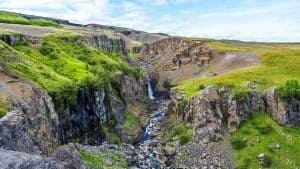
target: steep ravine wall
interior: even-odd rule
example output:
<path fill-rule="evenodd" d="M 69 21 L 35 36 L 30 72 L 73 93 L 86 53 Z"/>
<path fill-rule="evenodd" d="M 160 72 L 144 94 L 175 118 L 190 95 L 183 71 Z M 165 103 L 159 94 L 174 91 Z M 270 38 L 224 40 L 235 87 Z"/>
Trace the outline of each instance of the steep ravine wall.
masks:
<path fill-rule="evenodd" d="M 108 84 L 105 88 L 95 89 L 86 87 L 78 90 L 76 103 L 72 105 L 62 105 L 62 107 L 56 107 L 50 96 L 30 82 L 12 74 L 4 65 L 0 65 L 0 92 L 3 92 L 9 99 L 12 105 L 8 110 L 8 112 L 0 121 L 0 147 L 5 149 L 37 154 L 50 154 L 60 145 L 75 141 L 84 144 L 96 145 L 108 139 L 106 134 L 103 129 L 103 126 L 107 127 L 110 132 L 120 136 L 121 141 L 130 143 L 137 142 L 142 132 L 142 126 L 145 122 L 148 113 L 147 108 L 147 101 L 144 101 L 145 91 L 145 82 L 141 79 L 120 72 L 116 72 L 116 82 L 112 84 Z M 126 58 L 127 52 L 124 41 L 119 38 L 112 38 L 105 35 L 87 35 L 81 37 L 82 41 L 93 48 L 101 49 L 107 52 L 120 51 Z M 41 43 L 41 38 L 34 42 L 31 37 L 24 36 L 20 34 L 8 34 L 1 34 L 0 39 L 12 46 L 21 42 L 30 43 Z M 130 111 L 141 118 L 142 123 L 134 128 L 126 129 L 118 127 L 123 125 L 127 118 L 124 114 L 126 110 Z"/>
<path fill-rule="evenodd" d="M 177 120 L 179 122 L 184 122 L 193 128 L 194 134 L 197 141 L 204 142 L 217 141 L 222 140 L 224 131 L 224 125 L 227 121 L 227 128 L 229 132 L 235 132 L 242 121 L 247 120 L 252 112 L 267 112 L 278 124 L 293 127 L 300 127 L 300 100 L 295 99 L 285 100 L 279 98 L 276 94 L 275 89 L 268 89 L 263 93 L 253 90 L 247 95 L 246 99 L 233 99 L 230 95 L 230 91 L 225 88 L 219 88 L 215 86 L 211 86 L 204 89 L 198 94 L 190 99 L 189 101 L 184 101 L 183 92 L 176 88 L 172 88 L 170 94 L 172 102 L 169 106 L 168 113 L 171 114 L 176 114 Z"/>

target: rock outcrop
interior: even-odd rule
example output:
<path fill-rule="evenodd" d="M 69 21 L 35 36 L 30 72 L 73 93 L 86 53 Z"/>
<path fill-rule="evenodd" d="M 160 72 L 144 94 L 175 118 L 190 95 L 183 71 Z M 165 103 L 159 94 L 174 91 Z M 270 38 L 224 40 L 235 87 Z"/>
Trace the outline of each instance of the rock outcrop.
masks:
<path fill-rule="evenodd" d="M 3 67 L 0 67 L 0 92 L 6 95 L 10 100 L 12 105 L 8 113 L 4 117 L 0 119 L 0 147 L 11 150 L 15 150 L 25 152 L 39 154 L 48 154 L 54 151 L 54 149 L 59 145 L 59 124 L 58 117 L 54 109 L 54 105 L 51 98 L 45 93 L 40 90 L 29 83 L 8 73 Z"/>
<path fill-rule="evenodd" d="M 157 82 L 155 90 L 159 92 L 164 92 L 168 91 L 170 87 L 180 81 L 188 79 L 200 75 L 205 71 L 207 67 L 215 61 L 217 57 L 217 53 L 214 51 L 203 42 L 199 40 L 200 41 L 188 41 L 181 38 L 168 38 L 149 44 L 145 45 L 141 50 L 139 59 L 144 65 L 146 64 L 151 65 L 151 72 L 158 75 L 156 80 Z"/>
<path fill-rule="evenodd" d="M 289 99 L 289 100 L 278 98 L 274 89 L 269 89 L 263 94 L 255 90 L 255 89 L 247 94 L 245 99 L 229 98 L 229 91 L 224 88 L 218 89 L 215 85 L 204 89 L 197 95 L 193 97 L 187 102 L 183 101 L 183 94 L 178 88 L 171 89 L 171 96 L 172 102 L 169 106 L 168 113 L 172 113 L 177 115 L 177 121 L 183 121 L 193 128 L 196 140 L 202 142 L 217 141 L 222 139 L 224 122 L 227 121 L 227 127 L 229 132 L 235 132 L 242 121 L 247 120 L 252 112 L 266 112 L 275 120 L 282 125 L 297 127 L 300 127 L 300 100 L 296 99 Z"/>
<path fill-rule="evenodd" d="M 74 145 L 70 144 L 71 145 L 66 145 L 59 148 L 50 156 L 49 157 L 37 155 L 30 154 L 22 152 L 0 149 L 0 168 L 3 169 L 23 169 L 27 168 L 34 169 L 63 169 L 67 168 L 72 169 L 90 169 L 90 167 L 86 166 L 83 161 L 76 149 Z"/>
<path fill-rule="evenodd" d="M 192 127 L 197 140 L 200 140 L 206 143 L 212 141 L 218 141 L 222 139 L 221 130 L 222 132 L 222 123 L 223 115 L 221 111 L 220 102 L 220 98 L 217 92 L 216 86 L 215 87 L 207 88 L 202 91 L 198 96 L 191 99 L 188 103 L 185 109 L 184 120 L 188 125 Z"/>

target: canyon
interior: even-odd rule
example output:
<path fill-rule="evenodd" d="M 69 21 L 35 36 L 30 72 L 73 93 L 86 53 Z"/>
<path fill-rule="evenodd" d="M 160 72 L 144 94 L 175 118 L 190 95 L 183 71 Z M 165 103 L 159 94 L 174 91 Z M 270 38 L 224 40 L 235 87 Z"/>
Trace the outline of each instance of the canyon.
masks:
<path fill-rule="evenodd" d="M 291 97 L 282 96 L 286 92 L 282 86 L 283 93 L 278 92 L 282 83 L 273 84 L 271 80 L 281 78 L 285 80 L 298 79 L 299 70 L 290 68 L 298 62 L 286 66 L 286 73 L 270 80 L 263 73 L 268 73 L 268 68 L 261 73 L 256 70 L 274 61 L 260 57 L 274 52 L 276 47 L 280 50 L 286 50 L 289 55 L 298 57 L 299 44 L 291 44 L 291 48 L 283 44 L 267 44 L 180 37 L 157 33 L 150 33 L 124 28 L 93 24 L 83 25 L 73 24 L 63 20 L 52 20 L 57 26 L 52 27 L 4 23 L 0 23 L 0 168 L 6 169 L 17 168 L 75 168 L 212 168 L 241 168 L 234 156 L 241 149 L 235 149 L 235 134 L 242 130 L 245 123 L 262 114 L 274 121 L 277 127 L 272 130 L 279 131 L 287 139 L 299 139 L 288 132 L 290 128 L 298 130 L 300 126 L 300 97 L 297 93 Z M 239 144 L 243 145 L 253 140 L 244 135 Z M 288 166 L 299 167 L 299 160 L 295 160 Z M 38 16 L 19 15 L 28 20 L 34 19 Z M 271 65 L 271 74 L 276 74 L 276 67 Z M 269 125 L 261 133 L 269 132 Z M 257 71 L 262 80 L 254 76 Z M 254 156 L 257 165 L 262 163 Z M 274 58 L 282 56 L 276 52 Z M 290 79 L 284 78 L 288 74 Z M 291 84 L 297 87 L 296 82 Z"/>

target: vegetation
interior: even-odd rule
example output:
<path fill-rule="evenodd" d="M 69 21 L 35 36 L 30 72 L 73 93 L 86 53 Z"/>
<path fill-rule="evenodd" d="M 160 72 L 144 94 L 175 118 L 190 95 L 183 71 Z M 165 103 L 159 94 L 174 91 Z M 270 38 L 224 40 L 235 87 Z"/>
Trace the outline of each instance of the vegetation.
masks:
<path fill-rule="evenodd" d="M 270 117 L 264 113 L 254 113 L 249 120 L 243 122 L 238 130 L 232 135 L 231 142 L 233 146 L 234 150 L 234 156 L 236 160 L 236 168 L 250 169 L 254 168 L 269 167 L 273 169 L 282 169 L 280 168 L 290 169 L 299 168 L 300 164 L 300 148 L 299 144 L 300 138 L 300 133 L 299 129 L 294 129 L 280 126 Z M 263 163 L 258 159 L 259 153 L 264 153 L 266 157 L 265 158 Z"/>
<path fill-rule="evenodd" d="M 110 143 L 117 144 L 121 143 L 121 141 L 119 137 L 114 133 L 105 125 L 104 125 L 102 126 L 101 126 L 106 136 L 107 141 Z"/>
<path fill-rule="evenodd" d="M 184 124 L 182 123 L 180 123 L 176 125 L 173 130 L 172 134 L 172 138 L 175 138 L 173 137 L 178 136 L 179 138 L 179 144 L 182 145 L 183 145 L 189 142 L 191 139 L 193 135 L 193 133 L 192 129 L 188 127 Z"/>
<path fill-rule="evenodd" d="M 282 99 L 286 99 L 299 98 L 300 96 L 300 87 L 297 80 L 289 80 L 284 84 L 286 85 L 283 85 L 277 88 L 276 91 L 279 97 L 284 98 Z"/>
<path fill-rule="evenodd" d="M 6 65 L 13 72 L 24 78 L 29 80 L 36 84 L 50 93 L 57 105 L 74 104 L 77 98 L 77 92 L 79 89 L 86 88 L 90 90 L 96 90 L 107 85 L 107 84 L 115 82 L 115 72 L 119 70 L 130 76 L 137 78 L 141 78 L 143 75 L 140 70 L 134 67 L 130 67 L 123 59 L 118 52 L 108 53 L 98 50 L 92 49 L 81 41 L 79 36 L 74 34 L 59 33 L 57 34 L 50 34 L 43 38 L 43 42 L 41 46 L 37 47 L 29 44 L 23 43 L 18 44 L 12 48 L 0 40 L 0 62 Z M 15 60 L 21 60 L 20 62 L 16 62 Z"/>
<path fill-rule="evenodd" d="M 237 101 L 241 103 L 247 103 L 249 99 L 248 96 L 249 98 L 249 92 L 245 91 L 242 91 L 239 90 L 235 91 L 235 92 L 232 98 L 232 99 Z"/>
<path fill-rule="evenodd" d="M 162 128 L 163 132 L 163 135 L 162 140 L 165 142 L 169 142 L 176 141 L 173 139 L 177 138 L 179 139 L 179 143 L 180 145 L 184 145 L 191 141 L 191 140 L 193 136 L 193 132 L 191 128 L 187 126 L 183 123 L 178 123 L 176 119 L 176 115 L 172 115 L 168 116 L 168 121 L 169 123 L 168 128 Z"/>
<path fill-rule="evenodd" d="M 6 95 L 2 93 L 0 93 L 0 118 L 1 118 L 6 115 L 7 112 L 10 106 L 8 99 Z"/>
<path fill-rule="evenodd" d="M 233 89 L 247 90 L 247 83 L 255 83 L 258 90 L 262 91 L 268 88 L 273 87 L 277 87 L 284 83 L 288 80 L 292 79 L 300 81 L 300 69 L 299 65 L 300 61 L 300 45 L 294 44 L 286 44 L 264 43 L 255 43 L 246 45 L 250 47 L 243 47 L 243 45 L 236 44 L 234 45 L 228 43 L 222 42 L 212 41 L 207 43 L 208 45 L 221 52 L 228 51 L 245 51 L 254 53 L 258 55 L 261 63 L 259 65 L 233 71 L 222 74 L 212 77 L 201 77 L 188 80 L 184 81 L 179 84 L 178 88 L 184 91 L 187 99 L 191 97 L 199 92 L 198 84 L 203 84 L 204 86 L 215 85 L 224 86 L 228 86 Z"/>
<path fill-rule="evenodd" d="M 40 19 L 34 19 L 28 20 L 30 19 L 25 18 L 20 15 L 16 13 L 15 13 L 0 11 L 0 23 L 20 24 L 24 25 L 28 25 L 45 26 L 50 26 L 55 27 L 59 26 L 58 24 L 50 20 Z"/>
<path fill-rule="evenodd" d="M 139 55 L 139 54 L 134 52 L 130 50 L 129 49 L 128 54 L 129 56 L 135 59 L 137 59 Z"/>
<path fill-rule="evenodd" d="M 121 125 L 119 127 L 126 130 L 126 129 L 130 129 L 137 128 L 141 127 L 141 123 L 139 118 L 138 118 L 131 112 L 127 109 L 125 111 L 125 122 Z"/>
<path fill-rule="evenodd" d="M 93 169 L 107 169 L 128 168 L 128 167 L 123 154 L 108 152 L 103 151 L 101 152 L 88 152 L 84 150 L 80 149 L 79 152 L 80 155 L 86 164 L 90 166 Z M 104 160 L 109 161 L 110 161 L 111 164 L 105 163 Z"/>

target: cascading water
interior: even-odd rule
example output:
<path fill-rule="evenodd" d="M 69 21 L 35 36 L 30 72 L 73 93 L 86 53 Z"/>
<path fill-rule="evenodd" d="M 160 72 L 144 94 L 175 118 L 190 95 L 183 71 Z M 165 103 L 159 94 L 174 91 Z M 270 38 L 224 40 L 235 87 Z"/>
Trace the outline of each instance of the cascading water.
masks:
<path fill-rule="evenodd" d="M 148 96 L 150 99 L 155 101 L 159 105 L 159 109 L 150 115 L 148 124 L 145 128 L 144 134 L 142 138 L 140 143 L 138 144 L 138 148 L 147 153 L 145 153 L 147 168 L 164 168 L 164 166 L 160 163 L 155 154 L 152 148 L 150 148 L 148 144 L 152 142 L 154 138 L 153 137 L 154 133 L 158 131 L 160 127 L 160 121 L 165 117 L 165 113 L 167 106 L 169 102 L 168 100 L 156 100 L 153 93 L 152 87 L 150 82 L 148 82 Z"/>
<path fill-rule="evenodd" d="M 150 82 L 148 82 L 148 88 L 147 86 L 148 90 L 148 97 L 152 100 L 154 100 L 155 99 L 153 93 L 152 87 Z"/>

